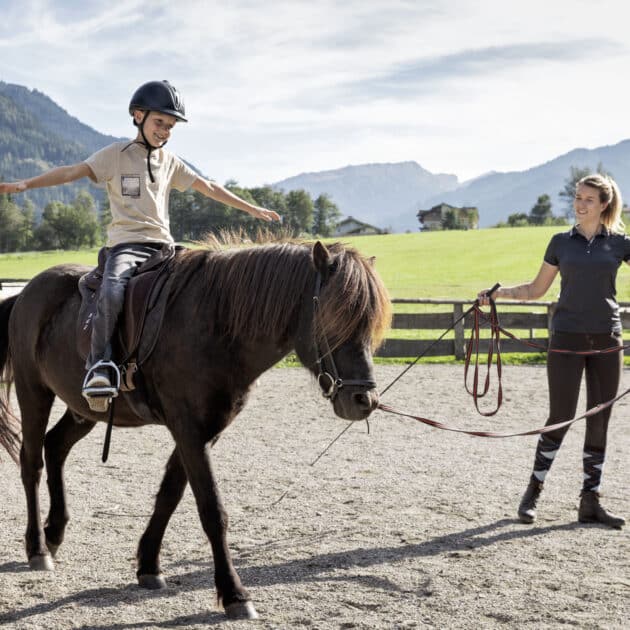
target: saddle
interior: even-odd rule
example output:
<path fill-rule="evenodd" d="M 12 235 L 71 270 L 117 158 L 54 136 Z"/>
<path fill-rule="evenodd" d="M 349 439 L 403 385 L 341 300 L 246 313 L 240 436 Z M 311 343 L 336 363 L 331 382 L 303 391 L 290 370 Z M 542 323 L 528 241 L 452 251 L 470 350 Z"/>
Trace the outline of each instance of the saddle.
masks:
<path fill-rule="evenodd" d="M 134 376 L 141 366 L 149 357 L 154 350 L 161 327 L 173 277 L 169 272 L 174 258 L 184 247 L 178 246 L 166 245 L 139 267 L 136 273 L 130 280 L 126 289 L 124 306 L 114 338 L 112 339 L 113 359 L 121 367 L 121 391 L 130 391 L 135 389 Z M 91 342 L 92 322 L 95 315 L 99 289 L 102 281 L 107 248 L 99 250 L 97 267 L 80 278 L 78 286 L 82 301 L 79 311 L 77 337 L 79 354 L 85 360 L 89 356 Z"/>

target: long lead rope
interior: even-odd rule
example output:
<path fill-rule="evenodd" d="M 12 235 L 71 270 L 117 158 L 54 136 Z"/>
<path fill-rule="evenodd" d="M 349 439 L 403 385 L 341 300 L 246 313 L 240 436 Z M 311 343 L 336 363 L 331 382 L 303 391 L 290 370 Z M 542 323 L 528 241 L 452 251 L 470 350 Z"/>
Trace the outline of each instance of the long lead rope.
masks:
<path fill-rule="evenodd" d="M 473 436 L 492 438 L 502 438 L 527 436 L 547 433 L 572 424 L 579 420 L 592 416 L 609 407 L 622 398 L 630 393 L 630 388 L 629 388 L 614 398 L 606 402 L 593 407 L 580 416 L 539 428 L 521 432 L 511 433 L 503 433 L 475 430 L 466 430 L 450 426 L 437 421 L 403 412 L 384 404 L 379 404 L 378 409 L 383 411 L 389 413 L 410 418 L 427 425 L 443 430 L 461 433 Z"/>
<path fill-rule="evenodd" d="M 585 351 L 571 351 L 550 349 L 521 340 L 501 327 L 499 321 L 495 302 L 490 300 L 490 317 L 488 318 L 479 307 L 479 301 L 475 300 L 472 306 L 467 310 L 395 378 L 380 393 L 381 397 L 396 383 L 450 331 L 471 313 L 475 315 L 466 354 L 464 379 L 466 391 L 473 396 L 476 409 L 481 415 L 488 416 L 495 415 L 502 403 L 501 368 L 500 337 L 501 333 L 515 340 L 545 351 L 579 354 L 601 354 L 625 349 L 625 346 L 603 350 Z M 579 420 L 592 416 L 609 407 L 630 393 L 630 388 L 611 400 L 593 407 L 580 416 L 540 428 L 516 433 L 501 433 L 486 431 L 461 429 L 430 419 L 400 411 L 380 402 L 377 408 L 384 412 L 410 418 L 438 429 L 479 437 L 502 438 L 526 436 L 547 433 L 572 424 Z M 478 371 L 481 319 L 490 324 L 491 334 L 488 352 L 486 377 L 482 393 L 478 389 Z M 497 369 L 499 384 L 496 409 L 489 412 L 482 412 L 478 405 L 478 399 L 486 395 L 489 389 L 489 377 L 494 351 L 497 355 Z M 350 421 L 309 465 L 314 466 L 354 423 Z M 473 350 L 475 355 L 475 364 L 472 389 L 469 390 L 467 377 Z M 272 507 L 281 502 L 295 484 L 295 479 L 281 496 L 269 506 Z M 488 296 L 492 295 L 501 285 L 497 283 L 486 292 Z"/>
<path fill-rule="evenodd" d="M 479 307 L 478 300 L 468 312 L 473 311 L 475 315 L 466 355 L 464 380 L 467 392 L 473 396 L 476 409 L 481 415 L 488 416 L 494 415 L 498 410 L 502 402 L 500 337 L 501 333 L 516 341 L 547 352 L 585 356 L 609 354 L 626 350 L 629 346 L 612 346 L 607 349 L 578 351 L 548 348 L 539 344 L 522 340 L 503 328 L 500 324 L 494 301 L 490 299 L 490 315 L 486 315 Z M 501 433 L 477 430 L 467 430 L 456 428 L 434 420 L 400 411 L 386 404 L 379 403 L 378 408 L 385 412 L 407 417 L 439 429 L 467 434 L 473 436 L 495 438 L 501 438 L 534 435 L 547 433 L 572 424 L 577 421 L 592 416 L 609 407 L 617 401 L 630 393 L 629 389 L 609 401 L 599 404 L 588 410 L 584 414 L 565 421 L 526 431 L 514 433 Z M 478 373 L 480 317 L 484 319 L 490 324 L 491 334 L 488 351 L 487 370 L 484 386 L 481 393 L 478 388 L 479 382 Z M 487 412 L 480 411 L 478 404 L 478 399 L 483 397 L 489 391 L 489 378 L 493 355 L 495 350 L 498 381 L 497 406 L 494 410 Z M 469 389 L 467 376 L 473 350 L 475 354 L 475 364 L 472 390 Z M 487 293 L 492 294 L 496 286 Z"/>

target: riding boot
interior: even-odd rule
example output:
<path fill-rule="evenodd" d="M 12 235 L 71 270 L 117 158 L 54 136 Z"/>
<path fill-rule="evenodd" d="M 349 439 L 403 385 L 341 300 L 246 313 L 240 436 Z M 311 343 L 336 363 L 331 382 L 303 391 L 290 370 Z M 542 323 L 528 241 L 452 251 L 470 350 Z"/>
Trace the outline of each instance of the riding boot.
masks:
<path fill-rule="evenodd" d="M 531 524 L 536 520 L 536 508 L 538 499 L 543 488 L 543 483 L 532 477 L 522 498 L 518 510 L 518 515 L 519 519 L 522 523 Z"/>
<path fill-rule="evenodd" d="M 616 516 L 608 512 L 601 506 L 599 501 L 600 497 L 599 493 L 594 491 L 582 490 L 578 516 L 579 522 L 586 523 L 591 523 L 598 522 L 609 526 L 616 529 L 621 529 L 625 524 L 625 518 Z"/>

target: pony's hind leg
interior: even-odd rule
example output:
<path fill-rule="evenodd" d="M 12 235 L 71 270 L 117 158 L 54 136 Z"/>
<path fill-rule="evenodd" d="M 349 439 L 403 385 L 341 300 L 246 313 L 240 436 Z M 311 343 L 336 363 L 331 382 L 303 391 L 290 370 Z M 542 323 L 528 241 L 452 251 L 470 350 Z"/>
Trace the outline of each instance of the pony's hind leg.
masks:
<path fill-rule="evenodd" d="M 165 472 L 156 500 L 154 511 L 147 527 L 140 540 L 137 553 L 137 576 L 139 585 L 145 588 L 154 589 L 164 588 L 167 584 L 161 574 L 159 562 L 159 554 L 162 541 L 167 525 L 182 497 L 187 483 L 187 478 L 176 448 L 168 460 Z"/>
<path fill-rule="evenodd" d="M 63 541 L 65 528 L 69 519 L 63 475 L 63 468 L 67 457 L 74 444 L 87 435 L 94 428 L 95 423 L 86 420 L 76 419 L 70 410 L 66 411 L 54 428 L 47 433 L 44 441 L 47 478 L 50 500 L 50 508 L 44 529 L 47 548 L 54 558 L 58 548 Z"/>
<path fill-rule="evenodd" d="M 25 536 L 25 546 L 30 568 L 34 570 L 54 570 L 54 564 L 46 546 L 45 537 L 41 521 L 39 495 L 39 486 L 44 463 L 42 455 L 45 431 L 54 399 L 53 393 L 42 388 L 24 386 L 16 376 L 16 390 L 21 414 L 22 428 L 22 443 L 20 454 L 21 477 L 26 497 L 27 511 L 27 526 Z"/>

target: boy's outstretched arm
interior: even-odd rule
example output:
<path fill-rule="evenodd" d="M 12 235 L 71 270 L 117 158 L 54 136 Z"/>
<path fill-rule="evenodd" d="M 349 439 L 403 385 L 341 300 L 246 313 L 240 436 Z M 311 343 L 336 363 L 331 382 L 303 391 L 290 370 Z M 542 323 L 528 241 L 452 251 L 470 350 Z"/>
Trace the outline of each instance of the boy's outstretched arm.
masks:
<path fill-rule="evenodd" d="M 18 193 L 29 189 L 47 187 L 68 183 L 86 177 L 90 177 L 94 182 L 95 178 L 90 167 L 84 162 L 76 164 L 54 168 L 32 178 L 9 183 L 0 183 L 0 193 Z"/>
<path fill-rule="evenodd" d="M 197 178 L 192 186 L 194 190 L 218 202 L 225 204 L 243 211 L 257 218 L 267 221 L 280 221 L 280 216 L 274 211 L 270 210 L 251 204 L 232 193 L 221 185 L 201 178 Z"/>

